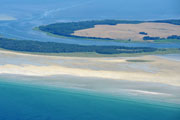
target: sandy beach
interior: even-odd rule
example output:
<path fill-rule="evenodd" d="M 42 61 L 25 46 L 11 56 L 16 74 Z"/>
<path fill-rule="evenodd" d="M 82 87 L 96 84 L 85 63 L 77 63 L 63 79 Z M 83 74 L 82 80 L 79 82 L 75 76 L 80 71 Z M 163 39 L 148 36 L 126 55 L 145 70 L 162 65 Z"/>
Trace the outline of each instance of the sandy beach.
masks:
<path fill-rule="evenodd" d="M 0 50 L 0 74 L 12 74 L 32 76 L 43 76 L 64 75 L 68 75 L 81 77 L 85 77 L 104 78 L 115 80 L 141 81 L 146 82 L 151 82 L 167 84 L 171 85 L 180 86 L 180 73 L 179 75 L 180 67 L 180 62 L 167 59 L 156 56 L 147 56 L 123 58 L 118 57 L 110 58 L 112 57 L 96 58 L 74 57 L 48 56 L 38 55 L 34 55 L 12 52 L 8 51 L 4 51 Z M 130 62 L 127 60 L 147 60 L 147 62 Z"/>
<path fill-rule="evenodd" d="M 180 89 L 180 73 L 179 75 L 180 67 L 180 61 L 175 60 L 160 56 L 156 56 L 148 55 L 136 57 L 78 57 L 49 56 L 43 55 L 28 54 L 15 52 L 10 51 L 0 50 L 0 76 L 6 78 L 22 80 L 31 83 L 37 83 L 50 85 L 58 87 L 74 88 L 90 90 L 94 91 L 100 91 L 113 94 L 126 94 L 128 93 L 134 96 L 138 96 L 145 95 L 151 97 L 149 98 L 158 97 L 164 101 L 166 100 L 171 101 L 180 101 L 180 95 L 179 93 Z"/>

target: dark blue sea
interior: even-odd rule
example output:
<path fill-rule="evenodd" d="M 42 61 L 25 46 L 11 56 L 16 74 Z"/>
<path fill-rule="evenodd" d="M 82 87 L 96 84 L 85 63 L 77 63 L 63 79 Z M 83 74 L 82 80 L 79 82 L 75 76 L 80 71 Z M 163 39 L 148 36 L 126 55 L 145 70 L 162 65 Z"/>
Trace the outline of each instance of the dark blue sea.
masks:
<path fill-rule="evenodd" d="M 139 101 L 126 98 L 116 98 L 112 96 L 104 94 L 86 92 L 80 90 L 76 91 L 76 90 L 60 88 L 56 89 L 48 87 L 42 86 L 31 85 L 16 83 L 8 82 L 4 82 L 1 77 L 0 88 L 0 120 L 180 120 L 180 107 L 168 104 L 164 105 L 148 102 Z"/>

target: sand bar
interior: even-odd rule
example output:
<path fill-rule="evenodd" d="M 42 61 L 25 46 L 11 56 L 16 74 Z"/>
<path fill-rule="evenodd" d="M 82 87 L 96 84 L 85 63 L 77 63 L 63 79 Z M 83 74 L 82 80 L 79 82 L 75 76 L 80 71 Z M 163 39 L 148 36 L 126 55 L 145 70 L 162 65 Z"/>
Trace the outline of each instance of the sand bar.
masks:
<path fill-rule="evenodd" d="M 180 62 L 163 58 L 156 56 L 145 56 L 129 58 L 114 57 L 110 58 L 95 58 L 73 57 L 50 56 L 38 55 L 33 55 L 21 53 L 5 51 L 1 50 L 0 53 L 0 74 L 13 74 L 31 76 L 45 76 L 64 75 L 68 75 L 82 77 L 102 78 L 104 79 L 121 80 L 136 81 L 149 82 L 160 83 L 178 86 L 180 86 L 180 73 L 179 75 L 180 67 Z M 151 60 L 151 62 L 130 62 L 126 61 L 132 59 L 143 60 Z"/>
<path fill-rule="evenodd" d="M 11 16 L 5 15 L 1 15 L 0 13 L 0 21 L 5 21 L 16 20 L 16 18 Z"/>

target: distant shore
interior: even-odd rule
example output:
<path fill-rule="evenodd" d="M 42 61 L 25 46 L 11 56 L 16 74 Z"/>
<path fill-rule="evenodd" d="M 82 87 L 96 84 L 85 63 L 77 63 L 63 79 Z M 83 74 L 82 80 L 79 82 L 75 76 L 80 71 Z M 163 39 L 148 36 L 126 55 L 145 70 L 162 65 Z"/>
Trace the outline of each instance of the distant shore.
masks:
<path fill-rule="evenodd" d="M 55 37 L 64 37 L 78 39 L 99 40 L 111 41 L 122 42 L 132 42 L 130 43 L 137 42 L 144 42 L 165 43 L 175 43 L 180 42 L 180 35 L 179 30 L 180 20 L 164 20 L 146 21 L 142 21 L 122 20 L 93 20 L 91 21 L 67 22 L 67 23 L 61 22 L 63 23 L 56 23 L 47 25 L 43 25 L 35 28 L 33 29 L 39 31 L 44 32 L 48 35 Z M 173 37 L 171 36 L 175 35 L 178 37 Z"/>

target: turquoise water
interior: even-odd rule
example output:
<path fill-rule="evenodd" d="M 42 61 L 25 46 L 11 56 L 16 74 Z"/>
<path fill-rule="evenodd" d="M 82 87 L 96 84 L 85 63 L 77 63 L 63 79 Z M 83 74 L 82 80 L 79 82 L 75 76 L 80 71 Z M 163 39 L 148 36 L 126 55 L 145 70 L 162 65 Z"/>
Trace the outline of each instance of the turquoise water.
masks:
<path fill-rule="evenodd" d="M 87 92 L 81 91 L 77 92 L 70 90 L 58 89 L 54 89 L 32 85 L 25 85 L 17 83 L 7 83 L 0 81 L 0 120 L 180 120 L 180 108 L 160 106 L 156 104 L 148 104 L 141 102 L 132 102 L 121 99 L 115 99 L 111 96 L 98 94 L 91 94 Z"/>

